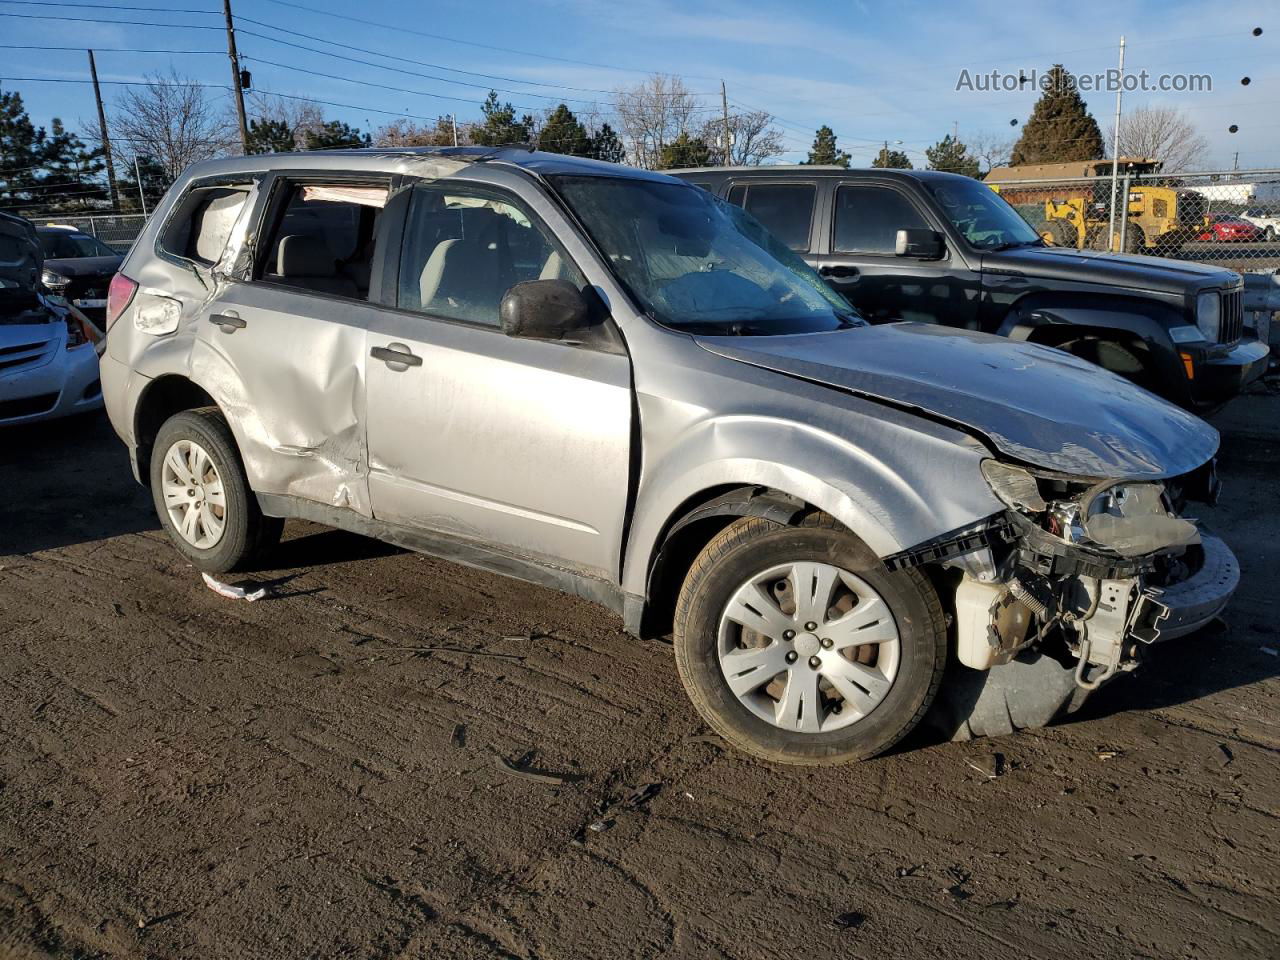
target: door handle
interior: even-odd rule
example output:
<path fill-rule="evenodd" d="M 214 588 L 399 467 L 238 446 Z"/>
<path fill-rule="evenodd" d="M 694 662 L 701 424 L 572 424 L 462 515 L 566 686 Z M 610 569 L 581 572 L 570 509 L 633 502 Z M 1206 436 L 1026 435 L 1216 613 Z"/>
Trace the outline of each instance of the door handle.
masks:
<path fill-rule="evenodd" d="M 422 358 L 412 353 L 406 345 L 399 343 L 392 343 L 384 347 L 373 347 L 370 352 L 372 357 L 383 361 L 393 369 L 422 365 Z"/>
<path fill-rule="evenodd" d="M 242 329 L 247 326 L 246 321 L 233 312 L 229 312 L 224 314 L 212 314 L 209 318 L 210 322 L 220 327 L 224 333 L 233 333 L 238 329 Z"/>
<path fill-rule="evenodd" d="M 825 265 L 819 268 L 819 274 L 824 277 L 831 277 L 839 279 L 856 279 L 859 275 L 859 271 L 857 267 L 850 265 L 838 265 Z"/>

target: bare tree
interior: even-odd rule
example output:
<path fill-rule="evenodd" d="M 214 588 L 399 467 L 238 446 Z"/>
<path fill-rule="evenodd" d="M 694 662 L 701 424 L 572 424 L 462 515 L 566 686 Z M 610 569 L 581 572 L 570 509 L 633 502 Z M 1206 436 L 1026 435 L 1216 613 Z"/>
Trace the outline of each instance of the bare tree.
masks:
<path fill-rule="evenodd" d="M 148 76 L 145 85 L 128 89 L 114 104 L 113 114 L 114 140 L 119 140 L 130 163 L 133 157 L 145 157 L 157 164 L 171 183 L 189 164 L 226 153 L 235 148 L 236 133 L 223 106 L 208 97 L 200 84 L 171 71 L 168 75 L 157 73 Z"/>
<path fill-rule="evenodd" d="M 636 86 L 615 90 L 614 106 L 631 161 L 637 166 L 650 169 L 658 166 L 664 148 L 682 134 L 693 135 L 692 124 L 698 108 L 697 100 L 678 76 L 655 74 Z"/>
<path fill-rule="evenodd" d="M 731 141 L 729 163 L 733 165 L 758 165 L 786 151 L 783 134 L 774 124 L 774 117 L 764 110 L 730 115 L 728 123 Z M 698 138 L 710 145 L 713 163 L 719 164 L 723 162 L 723 146 L 724 120 L 712 118 L 704 123 Z"/>
<path fill-rule="evenodd" d="M 965 144 L 968 154 L 981 162 L 983 172 L 988 172 L 992 169 L 1009 164 L 1015 140 L 1000 133 L 980 132 L 968 137 Z"/>
<path fill-rule="evenodd" d="M 1147 157 L 1162 160 L 1166 172 L 1184 171 L 1203 164 L 1209 151 L 1209 143 L 1179 109 L 1171 107 L 1142 106 L 1130 111 L 1122 117 L 1119 138 L 1119 152 L 1122 157 Z"/>
<path fill-rule="evenodd" d="M 454 146 L 454 120 L 449 117 L 443 117 L 434 125 L 419 125 L 406 119 L 395 120 L 376 131 L 373 138 L 375 145 L 390 147 L 417 146 Z M 470 144 L 468 124 L 458 124 L 457 135 L 458 146 Z"/>

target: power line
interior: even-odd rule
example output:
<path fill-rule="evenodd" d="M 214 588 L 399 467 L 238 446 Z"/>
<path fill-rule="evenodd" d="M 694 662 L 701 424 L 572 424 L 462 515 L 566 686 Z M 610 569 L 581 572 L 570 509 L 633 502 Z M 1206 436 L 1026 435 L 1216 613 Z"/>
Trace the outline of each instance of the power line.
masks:
<path fill-rule="evenodd" d="M 225 51 L 219 50 L 199 50 L 160 48 L 122 48 L 102 47 L 94 46 L 94 50 L 99 53 L 110 52 L 153 54 L 208 54 L 225 55 Z M 81 52 L 86 48 L 82 45 L 69 46 L 63 45 L 11 44 L 0 44 L 0 49 L 35 50 L 70 51 Z"/>
<path fill-rule="evenodd" d="M 495 75 L 460 69 L 331 40 L 246 17 L 239 17 L 240 22 L 247 23 L 332 46 L 406 63 L 497 81 L 581 92 L 612 95 L 613 91 L 600 88 L 591 88 L 527 80 L 514 77 Z M 320 50 L 240 28 L 238 33 L 328 56 L 346 59 L 389 70 L 397 69 L 352 58 L 343 58 L 329 51 Z M 541 96 L 553 96 L 532 91 L 508 90 L 503 92 Z M 444 78 L 431 77 L 422 74 L 413 74 L 456 84 L 463 82 Z M 703 93 L 688 92 L 692 96 L 711 96 Z M 492 87 L 488 84 L 467 84 L 475 86 Z M 683 94 L 664 94 L 668 96 L 678 96 Z"/>
<path fill-rule="evenodd" d="M 169 28 L 215 30 L 221 31 L 225 28 L 220 25 L 204 25 L 169 23 L 159 23 L 150 21 L 120 20 L 99 18 L 20 14 L 5 12 L 0 12 L 0 17 L 23 19 L 53 20 L 63 22 L 82 22 L 122 25 L 134 25 Z"/>
<path fill-rule="evenodd" d="M 100 10 L 122 10 L 164 13 L 188 13 L 217 15 L 218 11 L 212 11 L 201 8 L 186 8 L 120 5 L 112 4 L 106 5 L 95 2 L 47 2 L 47 0 L 0 0 L 7 5 L 80 8 Z"/>
<path fill-rule="evenodd" d="M 410 29 L 401 24 L 392 24 L 354 17 L 283 0 L 268 0 L 279 5 L 369 26 L 393 30 L 398 33 L 408 34 L 478 48 L 557 62 L 630 73 L 651 73 L 650 69 L 627 68 L 614 65 L 574 59 L 487 44 L 444 35 Z M 689 74 L 688 76 L 695 79 L 714 80 L 714 78 Z"/>

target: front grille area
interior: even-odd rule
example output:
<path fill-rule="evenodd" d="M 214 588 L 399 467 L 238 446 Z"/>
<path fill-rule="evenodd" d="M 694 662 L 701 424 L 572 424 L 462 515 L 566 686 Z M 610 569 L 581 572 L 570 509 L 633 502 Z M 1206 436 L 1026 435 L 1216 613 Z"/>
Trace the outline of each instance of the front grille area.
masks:
<path fill-rule="evenodd" d="M 0 420 L 13 419 L 40 414 L 49 411 L 57 402 L 59 394 L 55 392 L 26 398 L 0 402 Z"/>
<path fill-rule="evenodd" d="M 1227 344 L 1234 343 L 1241 339 L 1243 331 L 1243 293 L 1242 288 L 1221 293 L 1221 309 L 1220 342 Z"/>
<path fill-rule="evenodd" d="M 8 372 L 19 369 L 24 366 L 43 360 L 47 351 L 56 341 L 52 339 L 47 338 L 42 340 L 0 347 L 0 372 Z"/>

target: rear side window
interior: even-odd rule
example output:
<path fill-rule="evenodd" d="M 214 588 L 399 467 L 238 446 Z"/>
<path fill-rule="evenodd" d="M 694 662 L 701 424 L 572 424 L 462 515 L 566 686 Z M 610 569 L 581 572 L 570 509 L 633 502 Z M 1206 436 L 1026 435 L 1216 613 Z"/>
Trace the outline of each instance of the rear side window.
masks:
<path fill-rule="evenodd" d="M 841 186 L 836 194 L 833 251 L 845 253 L 895 254 L 897 231 L 901 229 L 928 229 L 929 225 L 915 207 L 904 195 L 888 187 L 872 186 Z"/>
<path fill-rule="evenodd" d="M 368 299 L 372 269 L 377 222 L 388 199 L 389 183 L 284 182 L 277 189 L 271 230 L 265 238 L 256 279 L 321 294 L 359 300 Z"/>
<path fill-rule="evenodd" d="M 733 186 L 728 195 L 728 201 L 744 208 L 776 237 L 792 250 L 804 252 L 810 250 L 810 233 L 816 196 L 816 187 L 812 184 L 741 184 Z"/>
<path fill-rule="evenodd" d="M 162 249 L 171 255 L 211 266 L 219 259 L 249 194 L 248 187 L 232 187 L 214 187 L 194 190 L 187 196 L 166 228 L 160 243 Z"/>
<path fill-rule="evenodd" d="M 586 281 L 564 252 L 551 240 L 549 231 L 513 197 L 494 192 L 423 185 L 414 189 L 403 240 L 399 278 L 398 307 L 439 317 L 489 326 L 499 326 L 499 305 L 507 290 L 519 282 L 543 279 L 564 279 L 582 290 Z"/>

